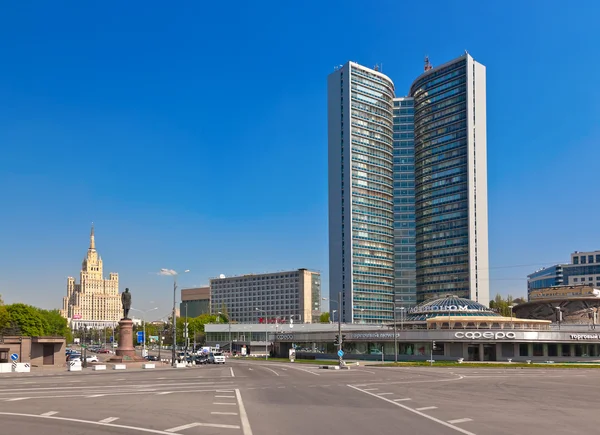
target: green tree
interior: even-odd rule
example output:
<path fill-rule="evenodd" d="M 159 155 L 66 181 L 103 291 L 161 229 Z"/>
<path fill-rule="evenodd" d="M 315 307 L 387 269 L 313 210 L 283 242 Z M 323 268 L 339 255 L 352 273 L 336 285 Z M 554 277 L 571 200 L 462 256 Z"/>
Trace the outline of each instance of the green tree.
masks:
<path fill-rule="evenodd" d="M 328 312 L 324 313 L 322 313 L 319 318 L 319 322 L 322 323 L 329 323 L 330 319 L 330 313 Z"/>
<path fill-rule="evenodd" d="M 3 302 L 1 295 L 0 296 L 0 333 L 7 327 L 9 326 L 10 322 L 10 316 L 8 311 L 6 307 Z"/>
<path fill-rule="evenodd" d="M 21 334 L 27 336 L 44 336 L 50 328 L 47 321 L 37 308 L 20 303 L 5 306 L 10 316 L 10 327 L 13 329 L 18 328 Z"/>
<path fill-rule="evenodd" d="M 59 310 L 51 310 L 37 309 L 39 313 L 45 320 L 47 324 L 47 328 L 44 332 L 44 335 L 51 336 L 59 336 L 66 337 L 70 332 L 68 326 L 67 320 L 61 316 Z"/>

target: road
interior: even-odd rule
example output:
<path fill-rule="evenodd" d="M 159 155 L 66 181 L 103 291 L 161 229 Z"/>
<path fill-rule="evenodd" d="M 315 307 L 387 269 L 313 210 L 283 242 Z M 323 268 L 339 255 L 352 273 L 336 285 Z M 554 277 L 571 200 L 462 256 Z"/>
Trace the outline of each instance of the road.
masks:
<path fill-rule="evenodd" d="M 421 435 L 472 434 L 572 434 L 597 433 L 596 405 L 598 396 L 596 386 L 600 380 L 600 371 L 592 369 L 521 369 L 352 367 L 350 371 L 325 370 L 309 365 L 229 360 L 226 365 L 129 371 L 0 374 L 0 433 L 36 433 L 68 435 L 133 434 L 143 433 L 197 435 L 226 434 L 245 435 L 341 433 L 350 434 L 417 434 Z"/>

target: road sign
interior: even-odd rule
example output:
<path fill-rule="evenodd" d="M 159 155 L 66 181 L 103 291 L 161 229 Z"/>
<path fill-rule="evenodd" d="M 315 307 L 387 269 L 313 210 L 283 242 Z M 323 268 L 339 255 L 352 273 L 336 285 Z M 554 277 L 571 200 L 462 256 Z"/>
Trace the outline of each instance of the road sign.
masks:
<path fill-rule="evenodd" d="M 338 350 L 337 354 L 338 354 L 339 357 L 343 357 L 344 353 L 343 350 Z"/>
<path fill-rule="evenodd" d="M 220 349 L 220 344 L 217 344 L 215 345 L 216 349 Z"/>
<path fill-rule="evenodd" d="M 16 353 L 14 353 L 10 355 L 11 360 L 13 361 L 17 361 L 19 357 L 20 356 Z"/>
<path fill-rule="evenodd" d="M 137 342 L 139 343 L 143 343 L 144 341 L 144 331 L 138 331 L 137 334 Z"/>

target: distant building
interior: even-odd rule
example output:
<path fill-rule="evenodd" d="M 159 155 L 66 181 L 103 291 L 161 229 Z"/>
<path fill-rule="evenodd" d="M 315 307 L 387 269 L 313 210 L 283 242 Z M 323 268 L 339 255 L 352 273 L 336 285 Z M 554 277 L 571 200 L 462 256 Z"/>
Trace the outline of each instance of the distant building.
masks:
<path fill-rule="evenodd" d="M 119 290 L 119 281 L 117 273 L 110 273 L 108 279 L 103 278 L 103 262 L 95 247 L 94 227 L 92 226 L 90 237 L 90 245 L 83 261 L 80 276 L 80 284 L 76 283 L 75 278 L 67 277 L 67 296 L 63 298 L 63 307 L 60 314 L 69 321 L 72 330 L 84 326 L 92 328 L 114 327 L 122 317 L 123 312 Z"/>
<path fill-rule="evenodd" d="M 197 317 L 203 314 L 207 314 L 211 312 L 210 299 L 210 286 L 206 286 L 204 287 L 182 289 L 181 294 L 180 313 L 191 318 Z"/>
<path fill-rule="evenodd" d="M 580 252 L 577 251 L 571 254 L 571 264 L 558 264 L 544 268 L 528 275 L 527 287 L 530 294 L 534 290 L 558 286 L 574 286 L 581 285 L 600 286 L 600 251 Z"/>
<path fill-rule="evenodd" d="M 598 323 L 598 313 L 600 309 L 600 289 L 591 285 L 576 285 L 574 286 L 564 285 L 546 288 L 533 290 L 529 292 L 529 302 L 516 305 L 513 309 L 515 315 L 520 318 L 549 320 L 557 322 L 573 324 L 585 324 L 592 325 L 595 330 Z"/>
<path fill-rule="evenodd" d="M 210 280 L 210 289 L 211 311 L 214 315 L 224 307 L 230 316 L 232 322 L 262 323 L 266 322 L 273 323 L 292 319 L 296 322 L 302 322 L 309 323 L 313 322 L 313 312 L 320 310 L 321 288 L 321 278 L 320 273 L 303 269 L 298 270 L 263 274 L 216 278 Z"/>

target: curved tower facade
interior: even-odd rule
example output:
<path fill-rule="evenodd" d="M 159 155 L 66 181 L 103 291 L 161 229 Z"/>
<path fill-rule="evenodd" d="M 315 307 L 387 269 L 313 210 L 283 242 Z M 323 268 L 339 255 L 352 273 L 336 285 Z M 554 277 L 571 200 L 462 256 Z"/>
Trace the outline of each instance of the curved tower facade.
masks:
<path fill-rule="evenodd" d="M 393 110 L 394 84 L 388 77 L 376 70 L 365 67 L 353 62 L 347 62 L 328 77 L 329 202 L 329 241 L 331 310 L 335 310 L 333 320 L 337 320 L 340 313 L 344 322 L 365 323 L 379 323 L 393 319 L 394 287 L 393 162 Z M 342 306 L 337 307 L 337 295 L 342 292 Z"/>
<path fill-rule="evenodd" d="M 410 89 L 410 95 L 414 100 L 415 192 L 417 302 L 450 294 L 470 299 L 488 306 L 489 300 L 488 233 L 487 214 L 486 113 L 486 76 L 485 67 L 477 62 L 469 55 L 465 54 L 457 59 L 428 70 L 415 80 Z"/>

